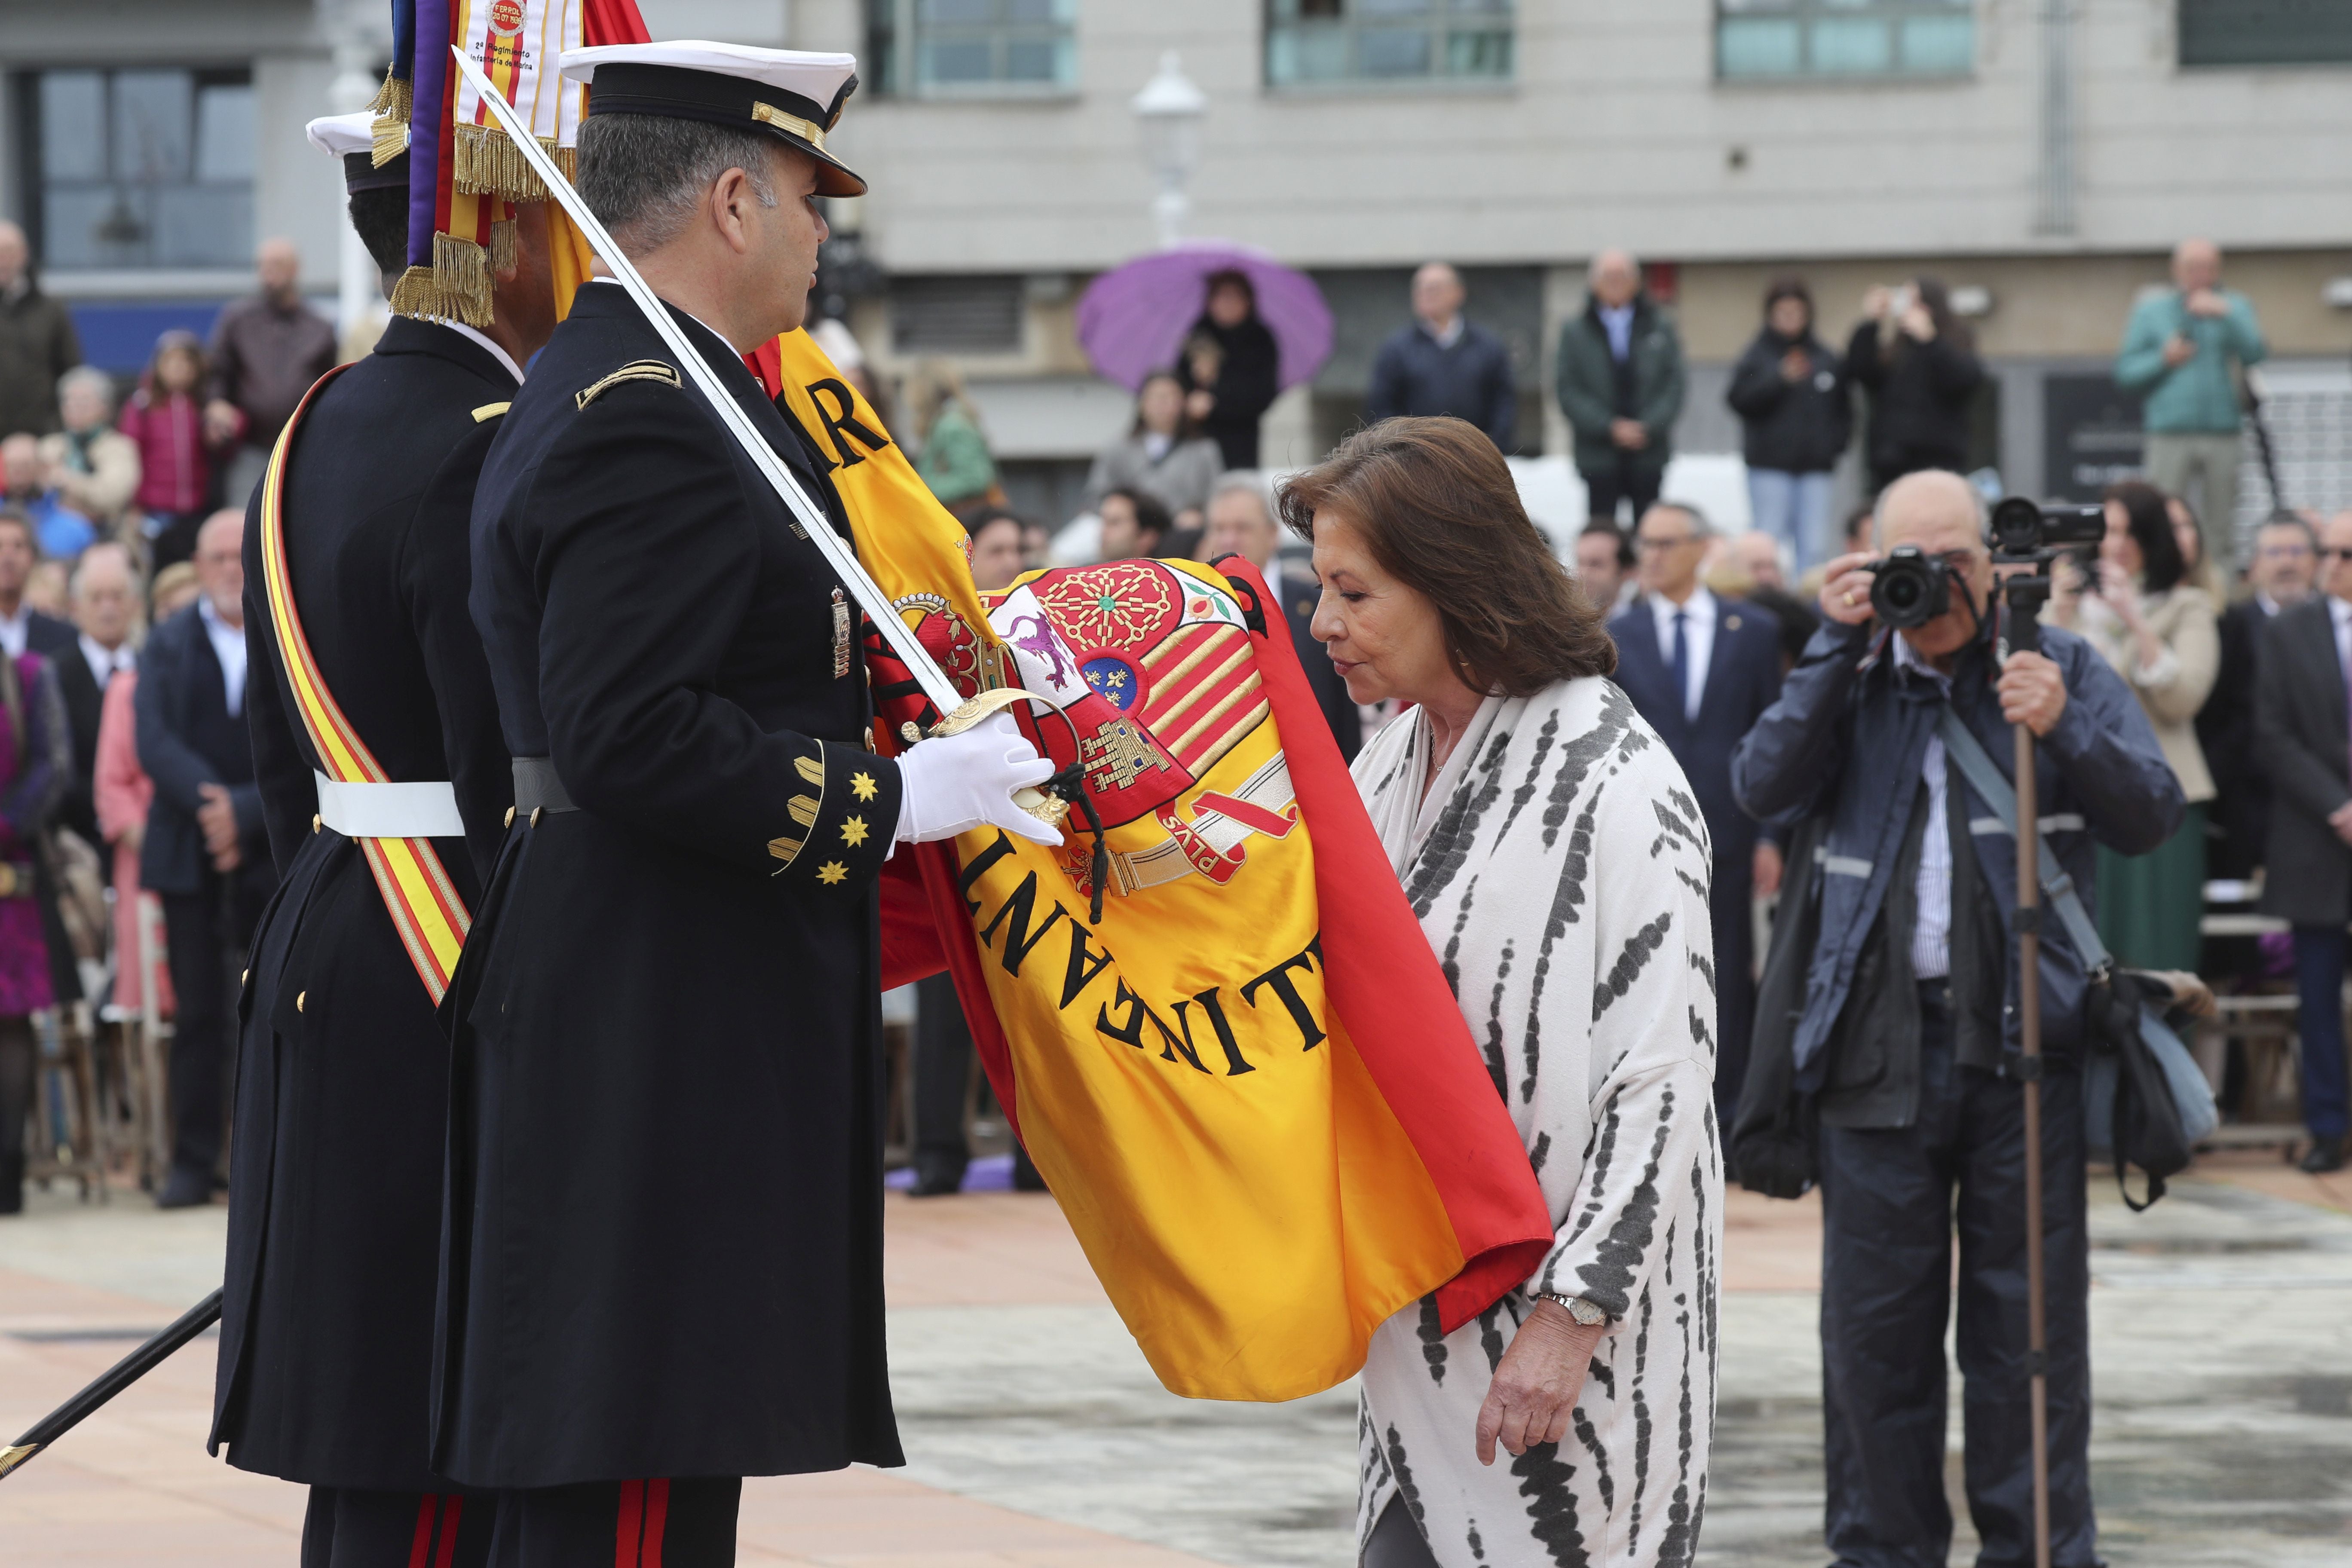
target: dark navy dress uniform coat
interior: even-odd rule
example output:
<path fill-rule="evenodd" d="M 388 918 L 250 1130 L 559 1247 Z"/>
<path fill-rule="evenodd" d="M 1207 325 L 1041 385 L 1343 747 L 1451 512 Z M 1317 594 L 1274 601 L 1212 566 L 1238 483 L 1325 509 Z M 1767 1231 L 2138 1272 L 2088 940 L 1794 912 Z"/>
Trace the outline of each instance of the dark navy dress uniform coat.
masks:
<path fill-rule="evenodd" d="M 213 1438 L 239 1468 L 319 1485 L 393 1491 L 446 1490 L 426 1468 L 449 1053 L 430 998 L 383 905 L 359 843 L 314 824 L 318 760 L 294 702 L 267 601 L 256 493 L 244 535 L 248 718 L 270 847 L 281 880 L 255 938 L 241 1013 L 228 1249 Z M 437 854 L 468 908 L 478 904 L 512 788 L 486 663 L 467 615 L 468 531 L 475 481 L 515 379 L 484 347 L 439 324 L 395 318 L 372 354 L 319 393 L 289 456 L 282 509 L 291 584 L 316 663 L 352 725 L 394 782 L 453 780 L 468 837 L 434 841 Z"/>
<path fill-rule="evenodd" d="M 577 811 L 518 814 L 446 1010 L 456 1025 L 450 1220 L 436 1391 L 436 1465 L 468 1485 L 532 1488 L 630 1478 L 785 1473 L 902 1462 L 886 1379 L 881 1270 L 878 873 L 898 818 L 898 773 L 863 744 L 871 707 L 857 647 L 836 641 L 838 578 L 617 285 L 584 287 L 498 434 L 475 505 L 474 615 L 489 654 L 505 736 L 517 757 L 548 757 Z M 844 528 L 824 460 L 716 333 L 672 314 L 808 494 Z"/>

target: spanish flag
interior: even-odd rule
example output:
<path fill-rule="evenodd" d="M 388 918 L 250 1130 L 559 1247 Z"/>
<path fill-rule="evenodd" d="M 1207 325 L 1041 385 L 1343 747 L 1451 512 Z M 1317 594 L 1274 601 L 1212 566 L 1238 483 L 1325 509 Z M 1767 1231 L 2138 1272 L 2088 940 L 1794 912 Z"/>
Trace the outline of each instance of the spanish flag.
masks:
<path fill-rule="evenodd" d="M 1449 1331 L 1530 1274 L 1552 1241 L 1547 1212 L 1520 1142 L 1388 864 L 1298 665 L 1277 600 L 1249 565 L 1139 560 L 1029 574 L 1000 595 L 974 590 L 962 526 L 937 504 L 880 423 L 805 333 L 793 333 L 750 357 L 754 369 L 828 458 L 864 563 L 961 689 L 1021 685 L 1059 709 L 1022 721 L 1057 765 L 1081 764 L 1099 834 L 1074 809 L 1060 850 L 1034 847 L 991 829 L 898 853 L 886 900 L 886 967 L 898 981 L 950 969 L 992 1084 L 1118 1311 L 1168 1388 L 1195 1397 L 1283 1401 L 1351 1376 L 1381 1321 L 1433 1291 Z M 891 745 L 937 717 L 877 637 L 867 655 Z"/>

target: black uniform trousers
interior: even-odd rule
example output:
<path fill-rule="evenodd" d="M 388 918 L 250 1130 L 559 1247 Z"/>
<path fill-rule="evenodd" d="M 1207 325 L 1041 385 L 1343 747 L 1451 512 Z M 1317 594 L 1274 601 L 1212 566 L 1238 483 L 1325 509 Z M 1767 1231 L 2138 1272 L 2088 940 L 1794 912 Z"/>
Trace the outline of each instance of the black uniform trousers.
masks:
<path fill-rule="evenodd" d="M 496 1528 L 488 1560 L 496 1568 L 730 1568 L 736 1559 L 736 1539 L 741 1485 L 740 1478 L 677 1478 L 586 1483 L 551 1488 L 506 1490 L 498 1495 Z"/>
<path fill-rule="evenodd" d="M 1717 1002 L 1717 1056 L 1715 1096 L 1718 1129 L 1727 1131 L 1733 1123 L 1747 1068 L 1755 1005 L 1752 853 L 1715 857 L 1713 863 L 1710 904 Z"/>
<path fill-rule="evenodd" d="M 248 861 L 226 875 L 206 867 L 197 892 L 163 894 L 169 969 L 177 1003 L 168 1070 L 173 1124 L 173 1168 L 207 1173 L 217 1171 L 226 1131 L 226 1103 L 232 1015 L 244 953 L 273 886 L 271 872 Z"/>
<path fill-rule="evenodd" d="M 300 1555 L 301 1568 L 481 1568 L 487 1563 L 497 1510 L 491 1497 L 312 1486 L 305 1518 Z"/>
<path fill-rule="evenodd" d="M 1978 1568 L 2015 1568 L 2033 1562 L 2021 1085 L 2011 1079 L 1955 1064 L 1948 987 L 1922 982 L 1920 1090 L 1916 1124 L 1899 1129 L 1821 1128 L 1820 1163 L 1824 1229 L 1822 1309 L 1827 1485 L 1826 1537 L 1838 1568 L 1945 1568 L 1953 1528 L 1944 1484 L 1948 1376 L 1942 1342 L 1952 1308 L 1952 1233 L 1960 1237 L 1957 1348 L 1964 1387 L 1965 1484 L 1971 1517 L 1982 1542 Z M 2053 1560 L 2057 1568 L 2092 1568 L 2098 1561 L 2088 1475 L 2089 1393 L 2084 1152 L 2080 1078 L 2072 1071 L 2051 1071 L 2042 1085 Z"/>
<path fill-rule="evenodd" d="M 1610 464 L 1579 470 L 1588 490 L 1588 518 L 1615 520 L 1620 499 L 1631 502 L 1631 522 L 1622 525 L 1630 531 L 1648 508 L 1658 500 L 1664 469 L 1645 464 L 1643 454 L 1617 447 Z"/>
<path fill-rule="evenodd" d="M 951 975 L 941 973 L 919 981 L 912 1057 L 912 1126 L 917 1172 L 924 1178 L 953 1176 L 959 1181 L 971 1158 L 965 1119 L 970 1092 L 973 1042 Z"/>

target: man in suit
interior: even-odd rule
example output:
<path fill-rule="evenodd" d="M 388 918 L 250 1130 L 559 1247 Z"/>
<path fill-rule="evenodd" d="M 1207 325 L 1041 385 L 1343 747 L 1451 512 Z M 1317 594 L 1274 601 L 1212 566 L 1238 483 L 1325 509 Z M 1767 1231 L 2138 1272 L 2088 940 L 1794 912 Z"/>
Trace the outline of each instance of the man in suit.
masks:
<path fill-rule="evenodd" d="M 1712 532 L 1703 514 L 1689 505 L 1661 501 L 1642 516 L 1636 536 L 1641 597 L 1608 623 L 1620 654 L 1616 680 L 1679 761 L 1706 821 L 1714 857 L 1711 904 L 1716 966 L 1717 1068 L 1716 1091 L 1718 1123 L 1728 1126 L 1744 1076 L 1753 1010 L 1753 899 L 1777 891 L 1782 865 L 1779 847 L 1738 805 L 1730 784 L 1731 755 L 1752 724 L 1776 700 L 1780 684 L 1778 621 L 1738 598 L 1717 598 L 1699 578 Z"/>
<path fill-rule="evenodd" d="M 2342 1017 L 2347 915 L 2352 915 L 2352 725 L 2347 725 L 2347 668 L 2352 668 L 2352 513 L 2340 513 L 2326 525 L 2319 542 L 2321 595 L 2282 611 L 2263 629 L 2256 703 L 2257 752 L 2272 791 L 2262 910 L 2292 922 L 2300 1008 L 2302 1099 L 2311 1142 L 2301 1168 L 2315 1174 L 2343 1169 L 2352 1111 Z"/>
<path fill-rule="evenodd" d="M 177 1002 L 169 1083 L 173 1131 L 171 1171 L 157 1202 L 167 1208 L 208 1203 L 215 1185 L 226 1128 L 226 1096 L 232 990 L 247 941 L 273 885 L 246 710 L 247 652 L 244 628 L 241 510 L 215 512 L 200 528 L 194 561 L 200 590 L 196 602 L 160 626 L 146 646 L 134 699 L 138 755 L 156 787 L 141 856 L 142 886 L 159 894 L 163 904 L 171 973 Z"/>
<path fill-rule="evenodd" d="M 1314 637 L 1310 626 L 1321 589 L 1310 578 L 1279 573 L 1280 529 L 1271 511 L 1266 478 L 1255 470 L 1239 470 L 1223 475 L 1212 491 L 1200 558 L 1209 562 L 1226 552 L 1240 554 L 1256 566 L 1280 598 L 1295 647 L 1321 710 L 1345 759 L 1352 761 L 1362 743 L 1360 711 L 1347 692 L 1325 647 Z"/>
<path fill-rule="evenodd" d="M 75 645 L 75 628 L 68 622 L 26 606 L 24 600 L 26 585 L 38 556 L 33 522 L 21 511 L 7 508 L 0 509 L 0 649 L 10 658 L 21 658 L 27 649 L 53 658 Z"/>
<path fill-rule="evenodd" d="M 2221 658 L 2216 683 L 2196 719 L 2197 736 L 2217 790 L 2211 818 L 2223 832 L 2211 855 L 2212 876 L 2245 878 L 2264 863 L 2272 790 L 2260 764 L 2256 743 L 2257 658 L 2263 631 L 2284 608 L 2303 602 L 2312 593 L 2318 566 L 2316 531 L 2300 516 L 2281 512 L 2263 522 L 2247 574 L 2252 594 L 2229 606 L 2220 620 Z"/>
<path fill-rule="evenodd" d="M 105 844 L 96 821 L 92 786 L 98 732 L 104 693 L 114 674 L 132 669 L 135 657 L 129 639 L 140 600 L 138 574 L 126 547 L 110 541 L 91 545 L 77 561 L 69 583 L 70 605 L 77 635 L 75 651 L 54 658 L 71 732 L 75 773 L 59 807 L 58 819 L 96 849 Z"/>
<path fill-rule="evenodd" d="M 527 363 L 555 325 L 544 206 L 518 204 L 515 264 L 494 276 L 490 320 L 483 326 L 394 315 L 369 355 L 320 384 L 286 429 L 278 486 L 259 488 L 249 507 L 243 570 L 256 775 L 272 860 L 285 885 L 254 935 L 236 1082 L 226 1264 L 211 1447 L 239 1468 L 310 1485 L 302 1555 L 306 1568 L 404 1563 L 426 1547 L 445 1568 L 477 1568 L 487 1560 L 496 1509 L 433 1475 L 426 1464 L 450 1049 L 434 1014 L 444 983 L 430 928 L 463 941 L 462 913 L 479 908 L 512 793 L 487 664 L 469 616 L 471 505 L 480 466 Z M 409 156 L 374 166 L 370 113 L 312 121 L 310 140 L 344 163 L 350 216 L 390 289 L 406 263 Z M 395 863 L 439 882 L 457 914 L 444 917 L 402 893 Z M 376 763 L 377 781 L 328 761 L 339 722 Z M 322 691 L 341 721 L 302 692 Z"/>
<path fill-rule="evenodd" d="M 565 57 L 565 72 L 592 79 L 576 185 L 716 385 L 820 512 L 801 522 L 629 293 L 609 281 L 583 287 L 514 400 L 484 464 L 472 514 L 472 616 L 484 642 L 515 781 L 514 818 L 445 1006 L 455 1026 L 449 1209 L 435 1391 L 434 1468 L 464 1485 L 499 1488 L 499 1568 L 561 1568 L 616 1558 L 691 1568 L 733 1562 L 741 1477 L 902 1462 L 887 1381 L 882 1310 L 879 868 L 895 846 L 989 826 L 1049 845 L 1062 838 L 1011 799 L 1052 773 L 1005 714 L 886 758 L 868 748 L 875 710 L 855 636 L 856 604 L 814 533 L 849 527 L 815 442 L 782 415 L 741 357 L 802 323 L 825 227 L 818 200 L 866 190 L 824 145 L 855 82 L 847 57 L 675 42 L 600 47 Z"/>

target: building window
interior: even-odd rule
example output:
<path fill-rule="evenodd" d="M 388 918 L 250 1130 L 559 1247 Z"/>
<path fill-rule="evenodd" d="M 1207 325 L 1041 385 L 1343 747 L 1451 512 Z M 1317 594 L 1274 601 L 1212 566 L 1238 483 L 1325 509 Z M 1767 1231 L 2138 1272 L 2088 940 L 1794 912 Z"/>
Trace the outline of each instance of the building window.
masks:
<path fill-rule="evenodd" d="M 893 351 L 902 355 L 1012 353 L 1021 352 L 1025 316 L 1024 281 L 1020 276 L 971 276 L 897 277 L 890 281 L 890 303 Z"/>
<path fill-rule="evenodd" d="M 1968 75 L 1974 68 L 1975 35 L 1972 0 L 1717 0 L 1717 72 L 1724 79 L 1866 77 L 1942 77 Z"/>
<path fill-rule="evenodd" d="M 2179 0 L 2178 29 L 2179 61 L 2182 67 L 2236 67 L 2256 65 L 2336 64 L 2352 62 L 2352 5 L 2302 0 Z"/>
<path fill-rule="evenodd" d="M 867 0 L 868 59 L 873 62 L 879 93 L 913 96 L 1059 93 L 1076 89 L 1075 0 Z"/>
<path fill-rule="evenodd" d="M 50 69 L 17 78 L 26 211 L 42 265 L 59 270 L 245 267 L 253 254 L 254 94 L 247 69 Z"/>
<path fill-rule="evenodd" d="M 1514 70 L 1514 0 L 1267 0 L 1265 68 L 1269 85 L 1302 88 L 1324 83 L 1416 82 L 1441 79 L 1480 81 L 1508 80 Z"/>

